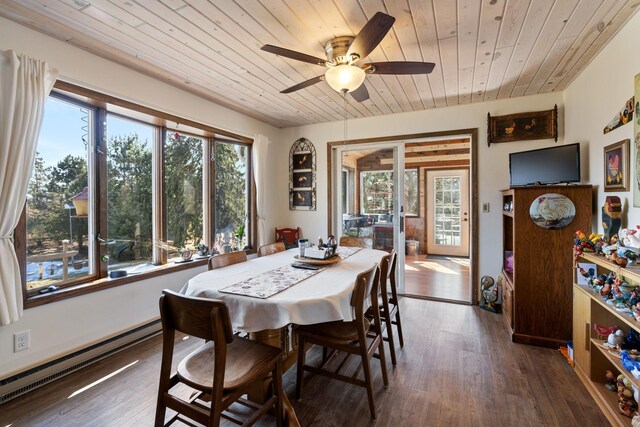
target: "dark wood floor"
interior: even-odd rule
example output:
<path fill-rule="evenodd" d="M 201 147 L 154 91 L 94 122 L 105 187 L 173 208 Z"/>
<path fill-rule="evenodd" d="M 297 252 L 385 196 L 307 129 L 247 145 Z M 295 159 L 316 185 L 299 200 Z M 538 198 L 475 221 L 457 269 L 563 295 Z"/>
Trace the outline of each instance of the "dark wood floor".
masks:
<path fill-rule="evenodd" d="M 374 360 L 374 380 L 379 415 L 377 422 L 371 422 L 364 389 L 316 376 L 307 377 L 303 398 L 300 402 L 293 400 L 295 384 L 295 366 L 285 374 L 285 386 L 302 424 L 306 426 L 496 426 L 606 426 L 607 422 L 571 368 L 557 351 L 511 343 L 501 316 L 468 306 L 406 298 L 402 302 L 406 346 L 399 354 L 398 366 L 390 371 L 390 387 L 383 389 L 378 361 Z M 155 338 L 0 406 L 0 426 L 149 426 L 153 423 L 161 347 L 159 338 Z M 180 350 L 185 354 L 198 343 L 188 339 L 179 343 Z M 72 394 L 101 379 L 105 380 L 78 394 Z M 309 355 L 311 360 L 319 358 L 318 349 L 312 349 Z M 273 419 L 265 419 L 260 425 L 273 425 Z M 125 367 L 122 371 L 105 379 L 110 374 Z"/>
<path fill-rule="evenodd" d="M 414 256 L 406 255 L 405 260 L 405 293 L 414 296 L 465 302 L 469 302 L 469 294 L 470 283 L 469 275 L 470 269 L 469 258 L 460 258 L 419 254 Z"/>

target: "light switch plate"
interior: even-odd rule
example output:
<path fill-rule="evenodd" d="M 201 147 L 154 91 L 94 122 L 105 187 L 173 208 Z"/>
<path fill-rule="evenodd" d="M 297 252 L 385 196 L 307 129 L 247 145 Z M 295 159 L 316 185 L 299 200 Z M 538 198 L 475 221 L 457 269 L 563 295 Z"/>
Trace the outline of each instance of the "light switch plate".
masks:
<path fill-rule="evenodd" d="M 482 204 L 482 213 L 489 213 L 490 211 L 490 204 L 489 202 L 485 202 L 483 203 Z"/>

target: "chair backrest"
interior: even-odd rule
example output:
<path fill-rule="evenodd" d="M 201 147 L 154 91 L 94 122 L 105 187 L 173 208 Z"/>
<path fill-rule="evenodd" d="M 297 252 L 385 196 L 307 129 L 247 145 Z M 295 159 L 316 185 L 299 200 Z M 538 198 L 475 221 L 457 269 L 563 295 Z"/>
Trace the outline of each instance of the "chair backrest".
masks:
<path fill-rule="evenodd" d="M 398 303 L 398 299 L 396 281 L 396 272 L 397 258 L 397 254 L 392 250 L 393 257 L 390 261 L 390 267 L 388 275 L 390 283 L 390 289 L 386 290 L 391 292 L 396 305 Z"/>
<path fill-rule="evenodd" d="M 300 234 L 300 228 L 299 227 L 295 228 L 275 228 L 275 236 L 277 242 L 283 242 L 286 244 L 295 244 L 299 238 Z"/>
<path fill-rule="evenodd" d="M 378 312 L 378 301 L 379 277 L 380 268 L 376 265 L 375 265 L 369 269 L 358 274 L 355 284 L 351 299 L 351 306 L 354 307 L 356 320 L 360 322 L 364 321 L 365 304 L 366 298 L 370 298 L 370 305 Z"/>
<path fill-rule="evenodd" d="M 192 336 L 216 342 L 223 340 L 230 344 L 233 340 L 233 335 L 228 308 L 222 300 L 200 298 L 187 296 L 165 289 L 160 299 L 160 310 L 163 328 L 165 332 L 179 331 Z"/>
<path fill-rule="evenodd" d="M 366 248 L 372 248 L 372 239 L 368 238 L 359 237 L 341 236 L 339 246 L 357 247 Z"/>
<path fill-rule="evenodd" d="M 276 242 L 276 243 L 264 245 L 259 247 L 257 252 L 257 256 L 260 257 L 270 255 L 275 253 L 282 252 L 286 250 L 285 245 L 283 242 Z"/>
<path fill-rule="evenodd" d="M 391 250 L 389 254 L 384 256 L 381 260 L 380 265 L 380 286 L 379 293 L 385 293 L 389 292 L 388 282 L 392 275 L 394 276 L 391 280 L 394 285 L 395 283 L 395 269 L 396 255 L 395 250 Z"/>
<path fill-rule="evenodd" d="M 237 251 L 218 255 L 209 258 L 208 265 L 208 269 L 211 270 L 247 261 L 247 257 L 246 252 L 242 251 Z"/>

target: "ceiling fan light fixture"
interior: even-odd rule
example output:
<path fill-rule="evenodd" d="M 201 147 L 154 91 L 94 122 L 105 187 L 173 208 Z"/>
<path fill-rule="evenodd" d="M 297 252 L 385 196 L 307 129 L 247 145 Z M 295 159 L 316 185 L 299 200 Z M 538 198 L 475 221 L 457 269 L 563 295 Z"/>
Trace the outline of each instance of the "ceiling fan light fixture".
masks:
<path fill-rule="evenodd" d="M 328 68 L 325 74 L 325 79 L 332 89 L 336 90 L 338 92 L 343 92 L 348 93 L 358 88 L 363 82 L 365 78 L 365 71 L 356 66 L 343 64 Z"/>

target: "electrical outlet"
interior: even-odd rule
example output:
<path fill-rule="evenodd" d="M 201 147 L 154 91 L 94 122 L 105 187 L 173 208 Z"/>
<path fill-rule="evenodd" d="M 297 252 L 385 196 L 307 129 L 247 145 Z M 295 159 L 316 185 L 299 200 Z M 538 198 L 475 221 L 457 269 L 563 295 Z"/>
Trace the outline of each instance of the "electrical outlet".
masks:
<path fill-rule="evenodd" d="M 490 211 L 490 203 L 488 202 L 484 202 L 482 205 L 482 213 L 489 213 Z"/>
<path fill-rule="evenodd" d="M 14 353 L 25 350 L 30 348 L 30 330 L 27 330 L 14 334 Z"/>

